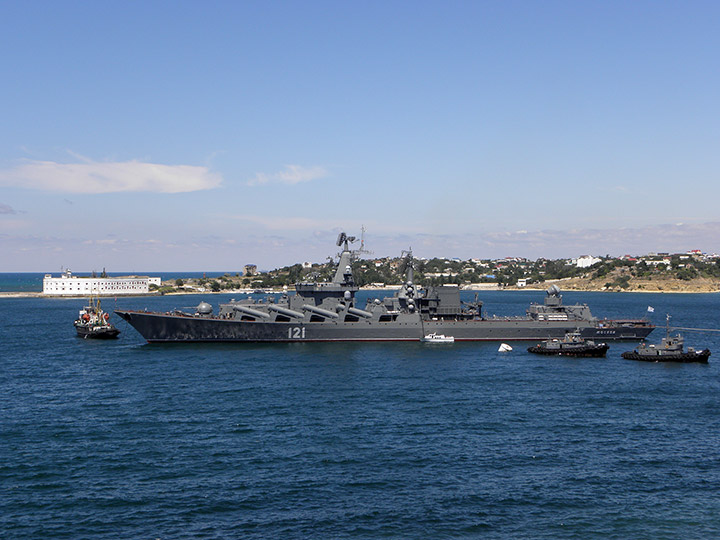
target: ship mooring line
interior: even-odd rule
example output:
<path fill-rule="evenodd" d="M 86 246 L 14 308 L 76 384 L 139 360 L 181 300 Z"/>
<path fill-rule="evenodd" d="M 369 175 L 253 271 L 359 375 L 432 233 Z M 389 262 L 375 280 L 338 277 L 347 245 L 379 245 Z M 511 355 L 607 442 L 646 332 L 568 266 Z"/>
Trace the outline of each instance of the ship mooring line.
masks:
<path fill-rule="evenodd" d="M 711 332 L 720 332 L 720 329 L 695 328 L 685 327 L 669 327 L 670 330 L 685 330 L 692 331 Z"/>

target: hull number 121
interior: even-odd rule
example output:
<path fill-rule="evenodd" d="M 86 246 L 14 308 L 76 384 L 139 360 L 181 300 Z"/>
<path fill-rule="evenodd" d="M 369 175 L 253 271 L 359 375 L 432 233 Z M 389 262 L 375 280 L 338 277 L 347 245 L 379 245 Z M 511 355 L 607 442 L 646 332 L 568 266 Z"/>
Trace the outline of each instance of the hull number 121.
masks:
<path fill-rule="evenodd" d="M 292 327 L 288 328 L 288 339 L 304 339 L 305 337 L 305 327 Z"/>

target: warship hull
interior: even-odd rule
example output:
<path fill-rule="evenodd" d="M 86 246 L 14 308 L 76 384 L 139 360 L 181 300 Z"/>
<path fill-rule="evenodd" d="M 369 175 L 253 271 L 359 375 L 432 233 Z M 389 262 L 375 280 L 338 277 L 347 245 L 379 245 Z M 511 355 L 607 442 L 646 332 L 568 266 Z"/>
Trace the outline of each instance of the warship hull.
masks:
<path fill-rule="evenodd" d="M 436 333 L 454 337 L 456 341 L 509 341 L 538 340 L 563 337 L 569 332 L 578 330 L 585 339 L 622 340 L 637 340 L 646 338 L 655 327 L 641 321 L 616 323 L 605 321 L 598 323 L 590 321 L 540 321 L 528 319 L 440 320 L 421 320 L 419 316 L 406 315 L 401 321 L 383 322 L 361 320 L 356 322 L 335 321 L 313 322 L 245 321 L 203 316 L 182 315 L 136 311 L 115 311 L 149 342 L 296 342 L 300 341 L 319 342 L 380 341 L 418 341 L 428 333 Z"/>

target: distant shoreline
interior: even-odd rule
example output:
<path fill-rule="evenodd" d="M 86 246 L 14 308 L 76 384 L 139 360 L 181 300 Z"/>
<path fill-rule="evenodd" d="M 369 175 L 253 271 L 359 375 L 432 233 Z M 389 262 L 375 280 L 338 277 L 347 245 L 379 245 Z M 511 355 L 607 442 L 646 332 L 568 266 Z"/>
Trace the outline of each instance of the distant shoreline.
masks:
<path fill-rule="evenodd" d="M 568 288 L 561 289 L 561 293 L 570 292 L 634 293 L 673 294 L 707 294 L 720 293 L 720 290 L 666 290 L 632 289 L 609 290 L 605 289 L 584 289 Z M 104 295 L 99 298 L 135 298 L 169 296 L 204 295 L 231 294 L 250 294 L 254 291 L 242 290 L 226 290 L 222 291 L 175 291 L 162 294 L 155 293 L 128 295 Z M 35 298 L 58 299 L 80 299 L 87 298 L 87 295 L 47 295 L 41 292 L 11 291 L 0 292 L 0 300 L 4 298 Z M 506 287 L 502 288 L 496 287 L 478 287 L 468 286 L 460 289 L 469 292 L 491 292 L 496 291 L 519 292 L 544 292 L 548 287 Z M 360 290 L 369 291 L 383 291 L 394 292 L 400 286 L 389 286 L 387 287 L 361 287 Z M 264 294 L 275 294 L 284 292 L 283 289 L 266 289 Z"/>

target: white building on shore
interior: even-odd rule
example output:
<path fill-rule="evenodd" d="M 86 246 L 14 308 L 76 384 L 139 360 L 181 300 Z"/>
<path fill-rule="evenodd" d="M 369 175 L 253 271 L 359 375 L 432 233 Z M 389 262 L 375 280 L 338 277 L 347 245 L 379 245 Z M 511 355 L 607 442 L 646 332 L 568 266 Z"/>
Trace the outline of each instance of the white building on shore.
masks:
<path fill-rule="evenodd" d="M 575 265 L 578 268 L 587 268 L 597 263 L 603 261 L 600 258 L 588 255 L 584 255 L 576 259 L 572 259 L 571 263 Z"/>
<path fill-rule="evenodd" d="M 129 295 L 148 294 L 150 284 L 160 286 L 162 279 L 158 277 L 138 276 L 110 277 L 83 277 L 73 276 L 70 270 L 66 270 L 60 277 L 54 277 L 50 274 L 46 274 L 43 280 L 43 294 L 50 296 L 110 296 Z"/>

